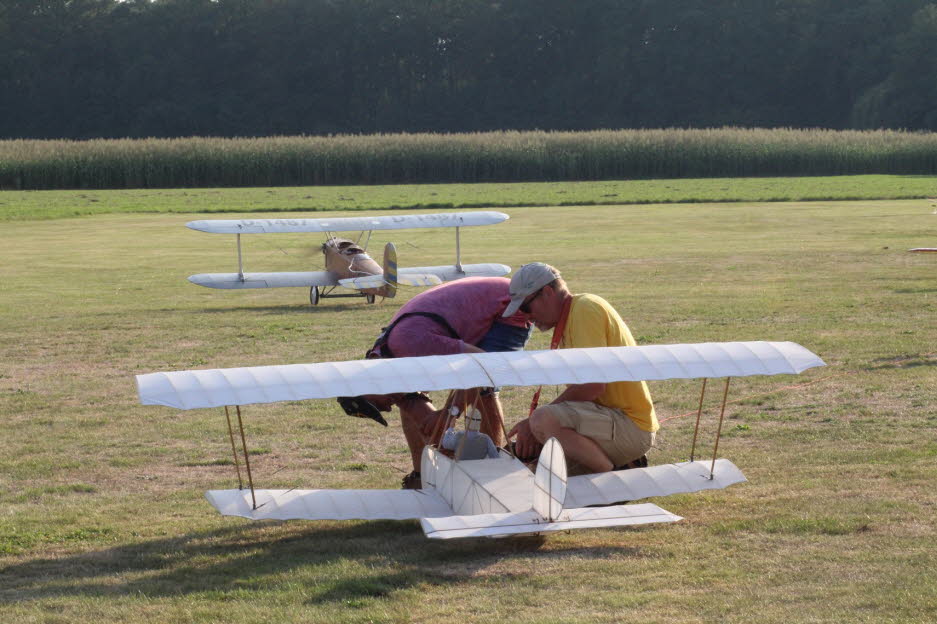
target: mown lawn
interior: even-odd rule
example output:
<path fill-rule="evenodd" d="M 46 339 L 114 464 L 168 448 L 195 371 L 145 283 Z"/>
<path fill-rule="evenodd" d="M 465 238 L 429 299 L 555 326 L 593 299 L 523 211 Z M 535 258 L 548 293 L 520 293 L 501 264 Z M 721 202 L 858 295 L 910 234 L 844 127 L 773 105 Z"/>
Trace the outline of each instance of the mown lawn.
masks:
<path fill-rule="evenodd" d="M 485 207 L 526 207 L 717 202 L 771 202 L 876 199 L 930 199 L 937 207 L 937 177 L 908 175 L 855 175 L 845 176 L 677 179 L 655 180 L 614 180 L 598 182 L 443 184 L 254 188 L 93 190 L 71 191 L 0 191 L 0 220 L 43 219 L 114 213 L 271 212 L 310 212 L 356 210 L 428 210 Z"/>
<path fill-rule="evenodd" d="M 184 280 L 191 273 L 235 270 L 234 239 L 185 229 L 190 214 L 105 214 L 80 218 L 9 220 L 0 229 L 0 415 L 4 436 L 0 473 L 0 622 L 488 622 L 932 622 L 937 614 L 937 491 L 937 304 L 937 256 L 907 253 L 910 247 L 937 246 L 937 216 L 930 201 L 893 201 L 625 205 L 507 209 L 509 222 L 463 232 L 463 260 L 520 264 L 539 259 L 560 267 L 573 290 L 600 293 L 618 308 L 641 344 L 759 339 L 799 341 L 829 364 L 800 376 L 734 379 L 720 455 L 733 459 L 750 481 L 723 491 L 654 500 L 686 520 L 677 524 L 489 541 L 429 542 L 414 522 L 255 523 L 218 516 L 202 498 L 202 491 L 236 484 L 221 410 L 182 411 L 137 405 L 133 375 L 153 371 L 357 358 L 411 291 L 372 307 L 354 299 L 331 299 L 312 309 L 303 290 L 226 292 L 198 288 Z M 408 464 L 396 414 L 389 429 L 343 415 L 331 400 L 245 408 L 255 479 L 261 487 L 396 487 Z M 316 236 L 245 236 L 247 270 L 298 270 L 321 263 Z M 402 265 L 448 263 L 454 256 L 452 232 L 416 230 L 394 234 Z M 650 386 L 663 419 L 695 409 L 698 383 L 654 381 Z M 693 418 L 666 420 L 652 464 L 683 459 L 688 454 Z M 531 390 L 510 388 L 503 391 L 511 422 L 523 415 Z M 711 385 L 706 418 L 709 433 L 718 415 L 718 386 Z M 531 348 L 546 347 L 547 337 L 538 333 Z M 387 241 L 388 233 L 375 233 L 371 246 Z"/>

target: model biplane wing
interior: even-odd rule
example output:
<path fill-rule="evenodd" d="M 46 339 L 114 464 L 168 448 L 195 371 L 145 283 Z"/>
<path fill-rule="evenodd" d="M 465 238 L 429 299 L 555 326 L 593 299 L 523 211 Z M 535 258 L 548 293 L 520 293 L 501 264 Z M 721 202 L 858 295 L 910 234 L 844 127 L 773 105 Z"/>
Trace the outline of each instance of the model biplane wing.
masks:
<path fill-rule="evenodd" d="M 425 287 L 468 277 L 499 277 L 510 273 L 510 267 L 496 263 L 465 264 L 461 263 L 460 231 L 462 227 L 491 225 L 507 220 L 509 216 L 498 211 L 429 214 L 305 219 L 274 219 L 200 220 L 186 223 L 190 229 L 211 233 L 235 234 L 237 238 L 238 271 L 234 273 L 205 273 L 192 275 L 187 279 L 196 285 L 218 289 L 242 289 L 300 287 L 310 288 L 310 302 L 316 306 L 322 297 L 366 296 L 372 304 L 376 296 L 393 297 L 398 284 L 420 287 Z M 392 267 L 381 268 L 367 253 L 367 240 L 360 248 L 356 241 L 337 238 L 332 233 L 354 230 L 369 234 L 375 230 L 397 230 L 419 228 L 456 228 L 456 257 L 454 265 L 405 268 L 397 268 L 395 250 Z M 322 247 L 326 262 L 326 271 L 245 273 L 240 234 L 291 233 L 319 232 L 325 233 L 327 238 Z M 331 294 L 339 286 L 355 290 L 356 294 Z M 387 280 L 389 272 L 393 273 L 394 281 Z"/>
<path fill-rule="evenodd" d="M 692 461 L 679 463 L 568 478 L 562 447 L 553 439 L 544 446 L 535 475 L 525 465 L 502 450 L 497 458 L 456 461 L 429 446 L 424 451 L 421 470 L 424 489 L 416 491 L 362 490 L 271 490 L 247 489 L 212 491 L 206 497 L 221 513 L 257 519 L 419 519 L 426 535 L 435 538 L 473 537 L 676 521 L 680 518 L 652 504 L 620 505 L 624 501 L 725 487 L 745 480 L 740 470 L 728 460 L 714 457 L 711 462 Z M 791 342 L 731 342 L 472 354 L 154 373 L 136 376 L 140 403 L 187 409 L 361 395 L 498 386 L 515 386 L 791 374 L 825 364 L 806 348 Z"/>
<path fill-rule="evenodd" d="M 188 409 L 372 394 L 460 389 L 480 387 L 572 384 L 602 382 L 731 377 L 756 375 L 797 374 L 808 368 L 825 365 L 821 359 L 805 348 L 793 342 L 726 342 L 711 343 L 502 352 L 350 361 L 152 373 L 136 376 L 141 403 Z"/>
<path fill-rule="evenodd" d="M 289 287 L 323 287 L 336 285 L 337 281 L 333 275 L 326 271 L 313 271 L 309 272 L 300 272 L 232 273 L 220 273 L 196 274 L 188 277 L 189 281 L 200 286 L 219 289 L 239 289 Z"/>
<path fill-rule="evenodd" d="M 189 281 L 200 286 L 219 289 L 240 289 L 286 287 L 326 287 L 340 285 L 355 289 L 381 287 L 385 282 L 382 274 L 344 280 L 336 279 L 335 275 L 326 271 L 304 272 L 230 273 L 220 273 L 198 274 L 190 276 Z M 461 272 L 451 265 L 407 268 L 398 269 L 398 283 L 413 286 L 430 286 L 467 277 L 498 277 L 506 275 L 511 271 L 509 266 L 495 263 L 463 264 Z"/>
<path fill-rule="evenodd" d="M 233 234 L 292 233 L 319 233 L 453 227 L 465 227 L 491 225 L 503 222 L 510 217 L 506 214 L 494 211 L 479 211 L 473 212 L 357 217 L 280 219 L 204 220 L 193 221 L 186 224 L 191 229 L 210 233 Z"/>

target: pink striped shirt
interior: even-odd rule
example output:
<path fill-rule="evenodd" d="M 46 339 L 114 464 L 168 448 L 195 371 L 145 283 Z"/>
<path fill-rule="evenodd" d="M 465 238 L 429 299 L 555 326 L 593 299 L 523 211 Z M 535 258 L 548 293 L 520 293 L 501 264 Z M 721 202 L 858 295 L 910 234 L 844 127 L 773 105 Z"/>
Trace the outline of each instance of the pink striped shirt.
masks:
<path fill-rule="evenodd" d="M 410 312 L 425 312 L 437 314 L 445 319 L 462 340 L 451 338 L 449 332 L 437 322 L 427 317 L 413 316 L 404 319 L 394 327 L 390 334 L 388 345 L 396 357 L 455 354 L 463 352 L 465 343 L 476 345 L 481 341 L 495 322 L 524 328 L 528 326 L 527 316 L 520 312 L 508 318 L 500 318 L 510 300 L 509 290 L 510 280 L 503 277 L 475 277 L 448 282 L 418 294 L 398 310 L 391 322 Z"/>

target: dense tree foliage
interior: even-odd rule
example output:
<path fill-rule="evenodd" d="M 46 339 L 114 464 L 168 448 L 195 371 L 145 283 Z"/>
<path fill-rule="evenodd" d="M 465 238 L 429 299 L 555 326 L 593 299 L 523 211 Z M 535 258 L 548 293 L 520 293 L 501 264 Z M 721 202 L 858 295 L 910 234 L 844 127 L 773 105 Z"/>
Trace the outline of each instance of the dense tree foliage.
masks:
<path fill-rule="evenodd" d="M 253 0 L 0 0 L 0 138 L 170 137 L 195 135 L 241 136 L 418 131 L 465 132 L 499 129 L 562 129 L 742 126 L 758 127 L 895 128 L 937 130 L 937 4 L 921 0 Z"/>

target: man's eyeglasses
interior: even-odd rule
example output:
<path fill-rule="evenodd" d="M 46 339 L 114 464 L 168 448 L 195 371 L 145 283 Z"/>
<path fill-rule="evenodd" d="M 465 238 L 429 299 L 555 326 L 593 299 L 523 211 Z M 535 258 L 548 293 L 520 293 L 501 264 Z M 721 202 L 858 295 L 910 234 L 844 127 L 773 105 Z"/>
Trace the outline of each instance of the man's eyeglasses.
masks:
<path fill-rule="evenodd" d="M 525 301 L 518 309 L 525 314 L 530 314 L 530 304 L 543 292 L 543 287 L 535 293 L 535 294 Z"/>

